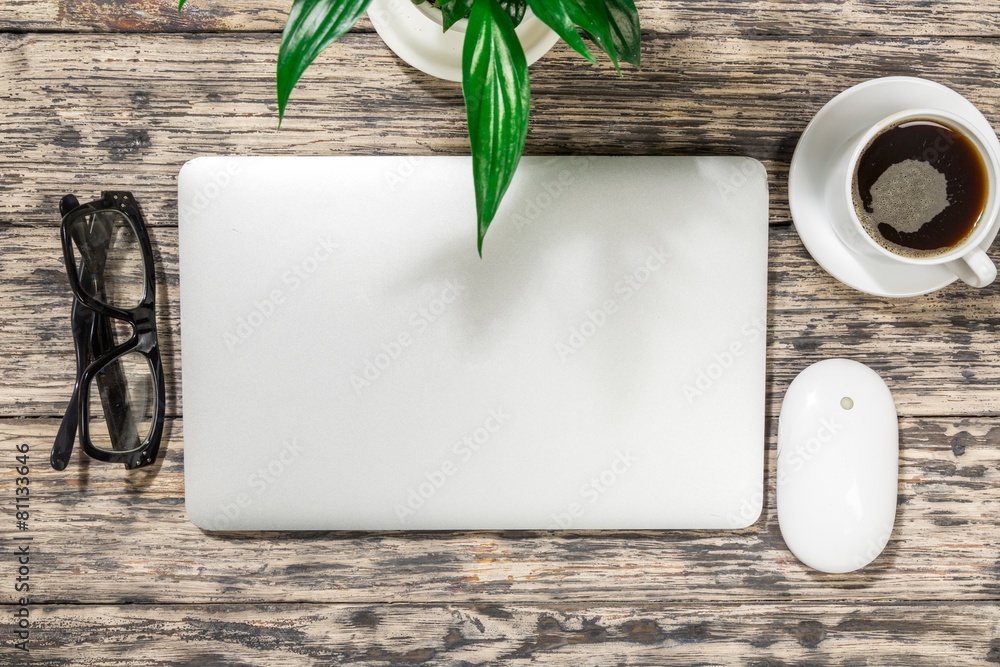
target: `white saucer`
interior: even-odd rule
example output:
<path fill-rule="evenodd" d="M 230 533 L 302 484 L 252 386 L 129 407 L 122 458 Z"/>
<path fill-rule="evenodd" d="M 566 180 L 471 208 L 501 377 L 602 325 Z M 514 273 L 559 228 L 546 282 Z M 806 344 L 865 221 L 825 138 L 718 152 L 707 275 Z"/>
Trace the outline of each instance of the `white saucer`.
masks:
<path fill-rule="evenodd" d="M 443 31 L 442 26 L 435 18 L 427 2 L 417 6 L 410 0 L 373 0 L 369 6 L 367 13 L 376 31 L 389 48 L 408 64 L 432 76 L 454 82 L 462 81 L 462 56 L 464 43 L 466 19 L 459 21 L 447 31 Z M 558 35 L 529 10 L 515 30 L 524 50 L 528 65 L 532 64 L 550 50 L 559 39 Z"/>
<path fill-rule="evenodd" d="M 860 255 L 844 245 L 830 223 L 825 202 L 825 180 L 832 156 L 849 139 L 888 115 L 911 108 L 937 108 L 960 115 L 981 131 L 1000 151 L 1000 144 L 991 125 L 975 106 L 955 91 L 934 82 L 914 77 L 888 77 L 867 81 L 842 92 L 825 105 L 810 122 L 797 144 L 790 167 L 788 187 L 790 208 L 795 228 L 810 254 L 826 271 L 848 286 L 877 296 L 904 297 L 925 294 L 944 287 L 958 278 L 943 266 L 916 266 L 893 262 L 887 259 Z M 999 217 L 981 246 L 987 250 L 1000 229 Z"/>

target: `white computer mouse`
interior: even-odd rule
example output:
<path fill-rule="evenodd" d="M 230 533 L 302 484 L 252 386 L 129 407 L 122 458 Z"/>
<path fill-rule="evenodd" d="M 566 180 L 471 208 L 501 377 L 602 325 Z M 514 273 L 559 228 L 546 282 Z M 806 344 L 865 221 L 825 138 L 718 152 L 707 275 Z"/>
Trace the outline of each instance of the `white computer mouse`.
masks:
<path fill-rule="evenodd" d="M 804 369 L 791 383 L 782 402 L 778 424 L 777 499 L 778 520 L 782 535 L 791 552 L 807 566 L 824 572 L 843 573 L 864 567 L 879 555 L 890 538 L 896 513 L 898 469 L 898 426 L 896 409 L 889 389 L 879 375 L 861 363 L 845 359 L 827 359 Z"/>

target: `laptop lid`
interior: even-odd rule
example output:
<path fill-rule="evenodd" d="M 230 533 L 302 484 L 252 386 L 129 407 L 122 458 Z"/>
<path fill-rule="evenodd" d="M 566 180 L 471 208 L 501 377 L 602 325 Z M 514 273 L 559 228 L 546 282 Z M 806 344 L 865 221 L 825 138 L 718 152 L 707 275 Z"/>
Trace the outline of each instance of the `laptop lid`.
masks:
<path fill-rule="evenodd" d="M 764 167 L 745 157 L 525 157 L 478 257 L 469 157 L 405 157 L 211 157 L 188 162 L 179 175 L 180 276 L 186 502 L 190 519 L 208 530 L 333 529 L 592 529 L 739 528 L 756 521 L 763 499 L 766 285 L 768 201 Z"/>

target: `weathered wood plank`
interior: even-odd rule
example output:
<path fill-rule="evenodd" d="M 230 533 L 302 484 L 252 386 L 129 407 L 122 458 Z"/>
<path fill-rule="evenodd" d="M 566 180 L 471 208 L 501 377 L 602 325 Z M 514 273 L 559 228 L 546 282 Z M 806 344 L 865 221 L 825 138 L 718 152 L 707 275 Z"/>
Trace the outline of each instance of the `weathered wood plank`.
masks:
<path fill-rule="evenodd" d="M 75 374 L 75 359 L 70 328 L 70 315 L 73 299 L 65 269 L 58 229 L 54 227 L 36 228 L 0 227 L 0 279 L 4 284 L 0 289 L 0 307 L 4 316 L 0 328 L 0 404 L 0 415 L 62 415 L 72 391 Z M 174 227 L 151 230 L 157 276 L 157 326 L 165 375 L 169 414 L 178 414 L 180 409 L 180 365 L 177 236 Z M 2 348 L 8 339 L 12 347 Z"/>
<path fill-rule="evenodd" d="M 174 667 L 178 665 L 266 665 L 270 667 L 321 665 L 503 664 L 512 667 L 524 665 L 693 664 L 703 665 L 870 664 L 875 652 L 878 666 L 925 667 L 980 665 L 998 661 L 1000 608 L 988 605 L 934 603 L 908 605 L 788 604 L 596 606 L 498 604 L 472 605 L 337 605 L 130 607 L 43 607 L 34 609 L 30 664 L 89 666 L 113 664 Z"/>
<path fill-rule="evenodd" d="M 809 257 L 792 227 L 782 226 L 771 229 L 768 372 L 768 412 L 775 415 L 787 384 L 806 366 L 823 358 L 845 356 L 867 363 L 883 375 L 892 389 L 901 415 L 1000 415 L 1000 284 L 979 291 L 958 283 L 931 295 L 909 299 L 887 299 L 867 296 L 838 283 Z M 0 302 L 4 308 L 4 321 L 0 328 L 0 416 L 50 416 L 62 414 L 72 389 L 74 362 L 69 327 L 70 293 L 62 262 L 56 227 L 0 227 Z M 158 323 L 168 381 L 169 414 L 181 414 L 177 236 L 176 227 L 155 228 L 152 233 L 159 274 Z"/>
<path fill-rule="evenodd" d="M 810 260 L 790 227 L 784 179 L 798 133 L 826 100 L 853 83 L 886 74 L 921 74 L 961 90 L 994 121 L 1000 118 L 1000 6 L 976 1 L 641 0 L 645 67 L 620 79 L 605 69 L 596 72 L 561 44 L 532 70 L 534 112 L 528 154 L 749 154 L 765 162 L 772 178 L 768 490 L 765 515 L 754 527 L 738 532 L 208 534 L 186 521 L 183 505 L 183 421 L 169 419 L 161 464 L 133 474 L 76 456 L 63 474 L 46 469 L 47 452 L 72 385 L 67 292 L 55 231 L 57 198 L 75 189 L 83 198 L 107 187 L 131 188 L 144 199 L 162 272 L 158 297 L 173 415 L 181 415 L 174 178 L 182 162 L 199 154 L 452 154 L 468 152 L 459 88 L 414 72 L 389 53 L 366 22 L 320 59 L 297 91 L 285 130 L 275 132 L 274 59 L 289 0 L 197 0 L 180 16 L 173 0 L 9 0 L 0 8 L 0 177 L 0 455 L 7 463 L 0 493 L 12 492 L 14 445 L 32 445 L 33 594 L 34 629 L 31 664 L 119 665 L 484 663 L 601 665 L 614 663 L 975 665 L 1000 662 L 1000 425 L 1000 347 L 997 333 L 1000 286 L 980 291 L 954 286 L 929 297 L 897 301 L 866 297 L 835 282 Z M 836 576 L 808 572 L 785 549 L 774 517 L 774 415 L 789 379 L 813 360 L 846 355 L 870 364 L 887 378 L 902 413 L 900 499 L 895 532 L 885 554 L 859 574 Z M 118 34 L 8 34 L 36 30 Z M 5 645 L 0 662 L 19 664 Z M 8 615 L 0 631 L 11 637 Z"/>
<path fill-rule="evenodd" d="M 334 46 L 312 68 L 295 94 L 283 130 L 277 132 L 273 75 L 278 35 L 108 35 L 96 40 L 88 35 L 0 35 L 0 95 L 9 111 L 0 120 L 0 224 L 56 224 L 57 199 L 69 189 L 85 194 L 103 187 L 130 188 L 142 196 L 151 224 L 173 224 L 176 219 L 175 176 L 184 161 L 202 154 L 463 154 L 469 150 L 459 86 L 431 79 L 400 62 L 373 34 L 352 34 Z M 643 70 L 618 77 L 607 67 L 596 69 L 562 45 L 532 69 L 534 107 L 527 149 L 528 154 L 746 154 L 764 161 L 771 173 L 774 222 L 788 222 L 785 175 L 798 136 L 815 112 L 839 91 L 865 79 L 888 74 L 925 75 L 964 92 L 992 120 L 1000 117 L 1000 50 L 984 39 L 786 39 L 650 35 Z"/>
<path fill-rule="evenodd" d="M 3 493 L 12 493 L 15 445 L 28 442 L 31 449 L 31 525 L 26 534 L 32 537 L 32 593 L 37 603 L 214 603 L 218 602 L 497 603 L 537 600 L 592 604 L 784 601 L 993 601 L 1000 597 L 1000 427 L 991 419 L 902 419 L 898 514 L 893 535 L 884 553 L 862 572 L 827 576 L 804 568 L 786 549 L 776 522 L 773 484 L 775 419 L 770 419 L 764 516 L 753 526 L 742 531 L 369 533 L 205 533 L 187 521 L 183 504 L 183 422 L 170 419 L 160 464 L 127 474 L 121 467 L 93 463 L 77 452 L 66 471 L 59 473 L 47 468 L 47 455 L 58 421 L 49 419 L 0 419 L 0 460 L 7 461 Z M 14 591 L 6 589 L 0 600 L 10 603 Z M 7 539 L 2 548 L 12 554 L 14 543 Z M 10 536 L 13 524 L 2 527 Z"/>
<path fill-rule="evenodd" d="M 905 35 L 1000 35 L 1000 6 L 973 0 L 941 0 L 932 3 L 891 0 L 875 3 L 858 0 L 787 0 L 780 2 L 765 0 L 659 0 L 641 0 L 637 3 L 644 28 L 648 31 L 724 36 L 754 34 L 798 35 L 867 34 L 900 36 Z M 290 4 L 287 0 L 191 0 L 183 14 L 178 14 L 175 0 L 9 0 L 0 9 L 0 30 L 38 31 L 155 32 L 202 31 L 280 31 Z M 363 21 L 362 30 L 371 30 L 370 23 Z"/>

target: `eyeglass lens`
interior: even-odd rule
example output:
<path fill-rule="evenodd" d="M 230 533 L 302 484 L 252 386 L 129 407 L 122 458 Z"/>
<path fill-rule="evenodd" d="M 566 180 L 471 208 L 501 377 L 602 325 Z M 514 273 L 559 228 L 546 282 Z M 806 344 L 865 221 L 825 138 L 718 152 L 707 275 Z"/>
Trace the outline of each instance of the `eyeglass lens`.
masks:
<path fill-rule="evenodd" d="M 82 216 L 73 222 L 70 232 L 73 242 L 74 258 L 81 280 L 81 287 L 88 294 L 104 304 L 121 309 L 129 309 L 137 307 L 143 299 L 145 282 L 143 255 L 134 229 L 128 217 L 116 210 L 106 210 Z"/>
<path fill-rule="evenodd" d="M 152 370 L 147 358 L 136 352 L 129 352 L 110 361 L 93 377 L 89 390 L 88 429 L 92 443 L 99 450 L 122 453 L 138 449 L 148 437 L 153 425 L 154 400 L 155 396 Z"/>

